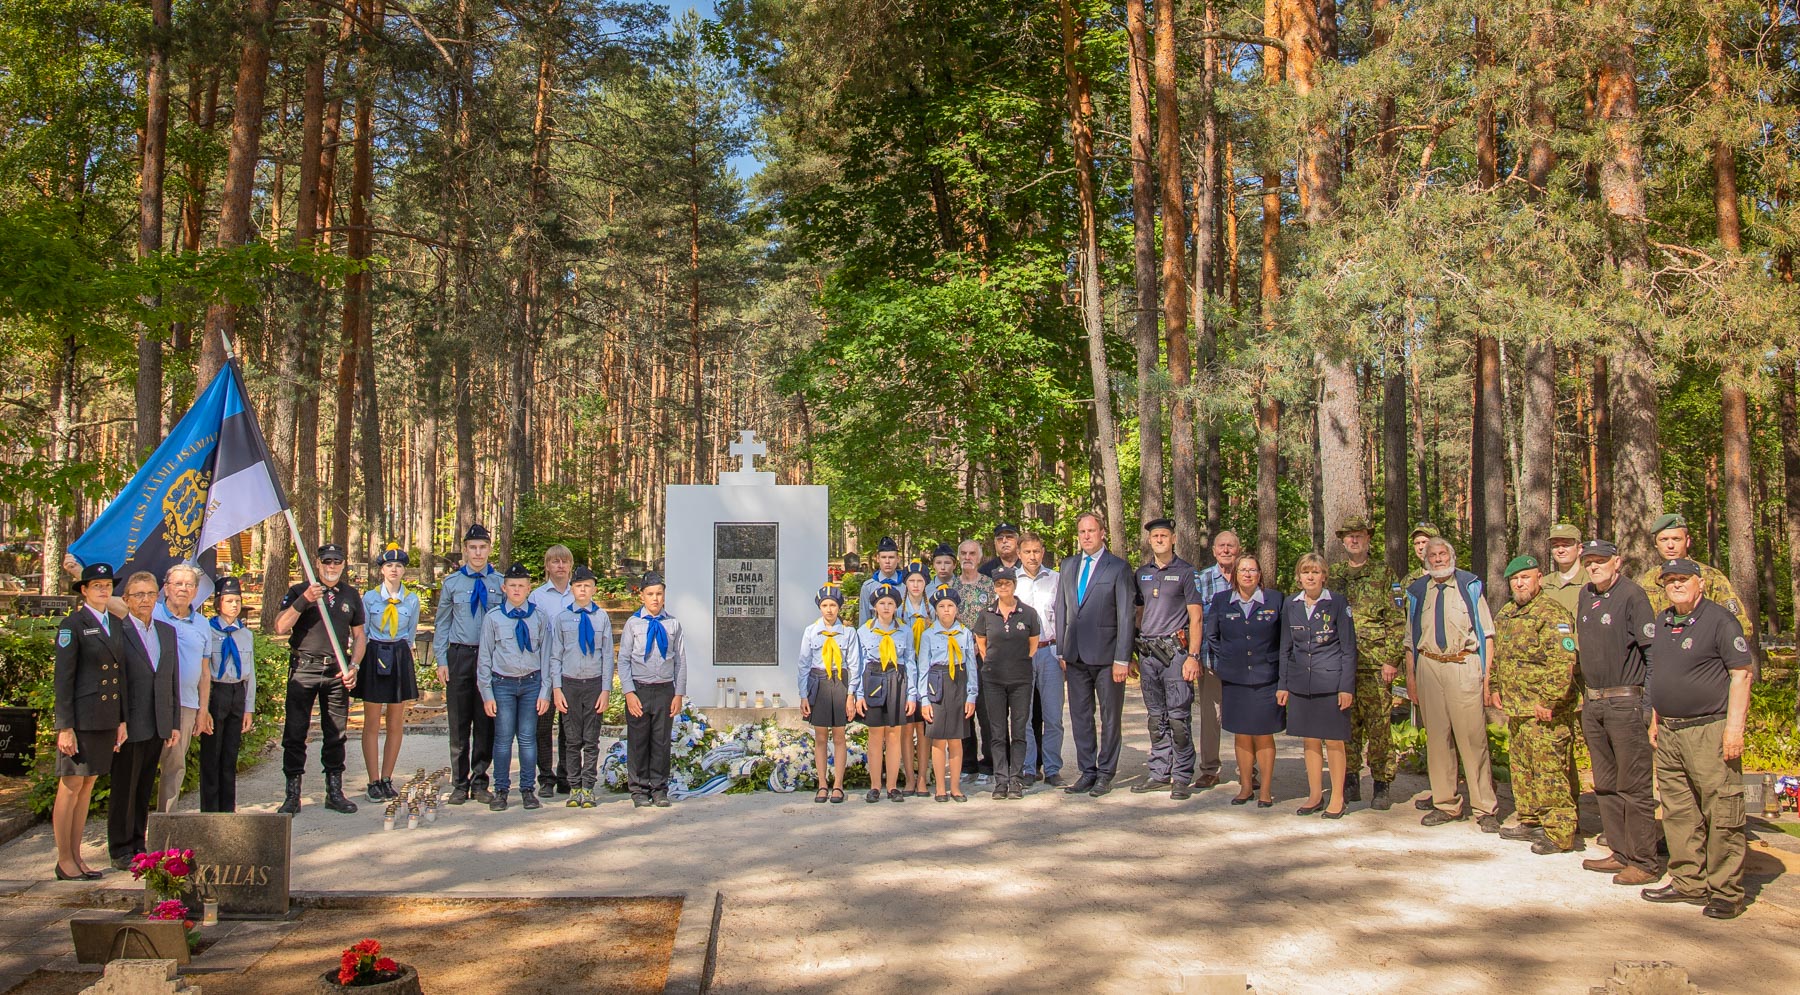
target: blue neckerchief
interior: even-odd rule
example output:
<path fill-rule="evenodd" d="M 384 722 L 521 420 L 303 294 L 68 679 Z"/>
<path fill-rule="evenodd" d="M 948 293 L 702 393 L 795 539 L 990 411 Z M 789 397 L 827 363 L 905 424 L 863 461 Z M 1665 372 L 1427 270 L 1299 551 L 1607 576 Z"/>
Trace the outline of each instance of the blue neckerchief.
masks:
<path fill-rule="evenodd" d="M 645 609 L 640 608 L 637 615 L 647 621 L 646 644 L 646 661 L 648 657 L 648 650 L 653 647 L 666 659 L 668 654 L 669 640 L 667 631 L 662 622 L 665 615 L 649 615 Z"/>
<path fill-rule="evenodd" d="M 210 621 L 211 627 L 222 634 L 220 658 L 217 662 L 214 678 L 221 680 L 225 677 L 225 665 L 228 660 L 231 664 L 236 678 L 242 680 L 243 670 L 240 652 L 233 634 L 245 627 L 241 621 L 227 628 L 220 624 L 218 618 L 214 617 Z"/>
<path fill-rule="evenodd" d="M 900 590 L 904 591 L 904 583 L 902 575 L 896 574 L 891 577 L 884 577 L 877 575 L 873 577 L 878 589 L 882 585 L 890 585 Z"/>
<path fill-rule="evenodd" d="M 489 611 L 488 600 L 488 589 L 484 577 L 495 572 L 490 564 L 483 574 L 471 573 L 465 564 L 458 572 L 476 581 L 470 594 L 469 603 L 471 614 L 477 617 L 485 615 Z"/>
<path fill-rule="evenodd" d="M 578 646 L 583 656 L 591 656 L 595 653 L 596 645 L 596 635 L 591 616 L 596 613 L 599 609 L 597 604 L 590 604 L 588 608 L 582 609 L 571 606 L 570 610 L 578 614 L 579 618 L 578 629 Z"/>
<path fill-rule="evenodd" d="M 504 616 L 515 620 L 515 639 L 518 647 L 521 651 L 528 652 L 532 651 L 530 628 L 525 620 L 531 617 L 535 611 L 536 604 L 527 600 L 524 610 L 516 610 L 504 605 L 500 608 Z"/>

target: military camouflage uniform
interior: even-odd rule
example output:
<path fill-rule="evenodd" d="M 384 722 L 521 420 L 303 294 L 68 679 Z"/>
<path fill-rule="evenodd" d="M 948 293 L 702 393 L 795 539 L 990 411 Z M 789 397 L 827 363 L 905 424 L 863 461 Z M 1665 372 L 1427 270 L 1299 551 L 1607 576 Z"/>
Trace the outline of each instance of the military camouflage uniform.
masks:
<path fill-rule="evenodd" d="M 1745 605 L 1738 597 L 1727 575 L 1715 567 L 1701 563 L 1702 596 L 1722 606 L 1737 618 L 1744 633 L 1752 632 L 1752 627 Z M 1659 615 L 1671 605 L 1660 583 L 1661 565 L 1650 568 L 1638 579 L 1638 583 L 1643 587 L 1655 612 Z"/>
<path fill-rule="evenodd" d="M 1539 825 L 1554 844 L 1566 850 L 1573 847 L 1577 824 L 1576 795 L 1571 789 L 1575 716 L 1575 651 L 1574 618 L 1552 599 L 1541 594 L 1523 606 L 1511 600 L 1496 613 L 1496 654 L 1492 682 L 1509 720 L 1511 776 L 1516 808 L 1522 823 Z M 1539 722 L 1535 710 L 1540 704 L 1552 710 L 1551 721 Z"/>
<path fill-rule="evenodd" d="M 1405 617 L 1401 605 L 1405 592 L 1384 566 L 1372 558 L 1357 568 L 1345 561 L 1331 567 L 1327 586 L 1345 597 L 1355 618 L 1358 656 L 1356 686 L 1347 756 L 1352 767 L 1345 773 L 1352 778 L 1359 772 L 1365 757 L 1373 780 L 1391 783 L 1395 777 L 1397 762 L 1393 750 L 1390 724 L 1391 688 L 1381 678 L 1382 665 L 1403 666 Z"/>

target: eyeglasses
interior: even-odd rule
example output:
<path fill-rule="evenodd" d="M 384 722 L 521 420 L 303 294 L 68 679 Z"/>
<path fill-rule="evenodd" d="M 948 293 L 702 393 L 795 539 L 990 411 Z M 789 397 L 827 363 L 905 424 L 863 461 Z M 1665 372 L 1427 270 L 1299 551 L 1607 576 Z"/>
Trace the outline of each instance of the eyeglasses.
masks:
<path fill-rule="evenodd" d="M 127 599 L 136 599 L 155 598 L 158 592 L 153 589 L 126 593 L 123 597 Z"/>

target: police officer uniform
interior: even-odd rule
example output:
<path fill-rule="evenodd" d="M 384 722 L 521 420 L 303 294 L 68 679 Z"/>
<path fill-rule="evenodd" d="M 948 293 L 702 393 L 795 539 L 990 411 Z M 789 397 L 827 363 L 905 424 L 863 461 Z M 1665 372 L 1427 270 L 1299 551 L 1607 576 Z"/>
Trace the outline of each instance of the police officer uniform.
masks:
<path fill-rule="evenodd" d="M 492 803 L 488 774 L 492 758 L 494 721 L 483 708 L 476 677 L 481 626 L 488 612 L 503 602 L 500 573 L 488 563 L 481 572 L 472 572 L 466 563 L 443 579 L 437 602 L 432 647 L 437 666 L 447 673 L 445 684 L 449 747 L 452 760 L 452 791 L 449 804 L 463 804 L 472 796 L 482 803 Z M 462 542 L 492 540 L 489 531 L 477 522 L 467 530 Z"/>
<path fill-rule="evenodd" d="M 278 811 L 296 815 L 301 808 L 300 793 L 312 713 L 316 704 L 320 713 L 321 761 L 326 783 L 326 808 L 343 813 L 354 813 L 357 806 L 344 795 L 342 789 L 348 721 L 348 690 L 326 626 L 330 627 L 353 675 L 360 661 L 351 658 L 354 632 L 365 624 L 363 599 L 345 578 L 341 578 L 337 584 L 323 589 L 315 603 L 308 604 L 304 596 L 310 585 L 300 581 L 289 588 L 280 604 L 281 610 L 294 609 L 298 614 L 289 635 L 290 667 L 286 690 L 282 742 L 286 797 Z M 345 560 L 343 548 L 329 542 L 318 548 L 317 559 L 321 562 Z"/>
<path fill-rule="evenodd" d="M 84 604 L 62 619 L 58 627 L 53 680 L 55 730 L 72 729 L 75 733 L 78 748 L 72 756 L 57 752 L 55 773 L 59 777 L 90 777 L 110 773 L 119 726 L 124 722 L 125 677 L 122 621 L 103 610 L 96 612 Z M 115 579 L 110 564 L 87 564 L 74 588 L 79 594 L 89 581 Z"/>
<path fill-rule="evenodd" d="M 1191 657 L 1198 666 L 1198 654 L 1189 652 L 1190 641 L 1198 642 L 1189 607 L 1201 606 L 1196 567 L 1174 554 L 1167 563 L 1158 564 L 1153 557 L 1144 561 L 1135 571 L 1136 603 L 1139 609 L 1135 646 L 1150 739 L 1147 780 L 1131 789 L 1135 794 L 1172 788 L 1186 797 L 1196 769 L 1192 727 L 1193 684 L 1183 677 L 1184 666 Z M 1175 522 L 1162 517 L 1144 524 L 1146 533 L 1161 528 L 1174 533 Z"/>
<path fill-rule="evenodd" d="M 1746 855 L 1745 806 L 1740 757 L 1724 758 L 1723 741 L 1727 729 L 1733 671 L 1748 670 L 1754 680 L 1754 666 L 1743 631 L 1732 611 L 1702 596 L 1690 612 L 1678 615 L 1672 605 L 1659 613 L 1651 653 L 1655 664 L 1649 676 L 1648 695 L 1656 716 L 1655 775 L 1664 810 L 1663 828 L 1669 848 L 1669 885 L 1642 893 L 1650 901 L 1704 903 L 1707 917 L 1730 920 L 1741 913 L 1744 900 L 1743 866 Z M 1704 576 L 1702 566 L 1686 558 L 1662 563 L 1660 576 Z"/>

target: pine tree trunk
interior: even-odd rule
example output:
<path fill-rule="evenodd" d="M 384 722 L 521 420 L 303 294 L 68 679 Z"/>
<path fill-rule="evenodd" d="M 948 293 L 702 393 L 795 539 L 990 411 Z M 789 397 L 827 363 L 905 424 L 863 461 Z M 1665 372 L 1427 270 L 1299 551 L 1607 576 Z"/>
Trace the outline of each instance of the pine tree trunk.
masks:
<path fill-rule="evenodd" d="M 1078 63 L 1085 24 L 1078 20 L 1070 0 L 1059 0 L 1066 91 L 1080 216 L 1078 263 L 1081 283 L 1080 304 L 1087 340 L 1087 348 L 1094 399 L 1093 405 L 1109 542 L 1115 554 L 1128 549 L 1124 526 L 1122 488 L 1118 464 L 1116 427 L 1111 402 L 1110 379 L 1105 355 L 1099 271 L 1098 211 L 1093 172 L 1093 140 L 1089 124 L 1093 111 L 1087 75 Z"/>
<path fill-rule="evenodd" d="M 1220 44 L 1215 37 L 1203 41 L 1200 86 L 1202 162 L 1196 176 L 1196 217 L 1194 277 L 1191 286 L 1192 313 L 1197 336 L 1197 357 L 1201 370 L 1209 372 L 1215 359 L 1217 336 L 1207 298 L 1217 283 L 1216 248 L 1220 241 L 1221 136 L 1219 116 L 1215 98 Z M 1190 547 L 1196 554 L 1203 548 L 1208 550 L 1220 526 L 1223 502 L 1218 430 L 1213 416 L 1203 413 L 1199 418 L 1203 440 L 1201 481 L 1204 517 L 1203 537 Z M 1217 0 L 1203 0 L 1202 30 L 1209 35 L 1218 33 Z"/>
<path fill-rule="evenodd" d="M 1556 349 L 1553 341 L 1547 337 L 1527 344 L 1524 354 L 1523 393 L 1519 434 L 1525 441 L 1521 452 L 1517 498 L 1519 513 L 1519 551 L 1547 557 L 1548 532 L 1552 524 L 1556 502 Z M 1554 21 L 1546 16 L 1534 17 L 1530 38 L 1530 49 L 1544 67 L 1534 80 L 1528 114 L 1530 137 L 1526 155 L 1527 201 L 1542 203 L 1556 159 L 1552 138 L 1556 127 L 1554 100 L 1555 75 L 1550 68 L 1555 41 Z"/>
<path fill-rule="evenodd" d="M 1192 359 L 1189 341 L 1189 292 L 1185 254 L 1187 218 L 1181 171 L 1181 141 L 1176 58 L 1176 0 L 1159 0 L 1156 7 L 1155 55 L 1158 171 L 1161 197 L 1163 314 L 1167 337 L 1167 359 L 1171 386 L 1169 426 L 1172 491 L 1177 553 L 1191 562 L 1199 557 L 1200 543 L 1196 498 L 1197 464 L 1192 402 L 1185 396 L 1191 385 Z"/>
<path fill-rule="evenodd" d="M 1164 500 L 1161 392 L 1157 383 L 1160 347 L 1157 310 L 1158 288 L 1154 165 L 1149 101 L 1151 64 L 1149 34 L 1144 0 L 1126 0 L 1127 60 L 1132 189 L 1133 267 L 1135 293 L 1134 327 L 1137 367 L 1137 401 L 1140 477 L 1140 517 L 1146 521 L 1163 516 Z M 1124 544 L 1134 549 L 1141 544 L 1131 540 Z"/>
<path fill-rule="evenodd" d="M 1264 369 L 1257 399 L 1258 422 L 1256 434 L 1258 555 L 1265 577 L 1275 577 L 1279 530 L 1278 504 L 1280 403 L 1272 394 L 1273 370 Z M 1278 244 L 1281 222 L 1280 175 L 1277 163 L 1267 163 L 1261 176 L 1261 242 L 1259 315 L 1262 332 L 1267 338 L 1276 335 L 1277 309 L 1280 293 L 1280 262 Z M 1285 74 L 1283 49 L 1265 45 L 1261 50 L 1265 87 L 1280 87 Z M 1276 37 L 1283 36 L 1284 3 L 1293 0 L 1265 0 L 1265 34 Z"/>
<path fill-rule="evenodd" d="M 351 487 L 358 379 L 362 368 L 361 347 L 369 274 L 361 269 L 346 278 L 340 328 L 340 346 L 336 382 L 336 402 L 331 483 L 331 535 L 334 542 L 348 549 L 352 516 Z M 347 244 L 349 261 L 366 266 L 372 250 L 367 206 L 372 180 L 373 83 L 375 71 L 367 55 L 357 65 L 351 189 L 348 210 L 349 229 Z M 379 0 L 358 7 L 365 16 L 379 18 Z M 379 479 L 379 468 L 364 467 L 365 482 Z"/>
<path fill-rule="evenodd" d="M 146 122 L 142 132 L 138 259 L 147 259 L 161 251 L 164 219 L 163 199 L 169 110 L 168 46 L 171 27 L 171 0 L 151 0 L 152 23 L 146 75 Z M 162 437 L 161 407 L 163 380 L 161 335 L 141 323 L 136 330 L 138 366 L 135 385 L 136 413 L 135 450 L 138 455 L 148 454 Z M 150 294 L 140 301 L 148 309 L 158 305 L 160 295 Z"/>
<path fill-rule="evenodd" d="M 52 467 L 65 468 L 73 456 L 73 437 L 78 401 L 76 386 L 77 354 L 76 336 L 72 333 L 59 341 L 51 370 L 53 378 L 50 407 L 52 412 L 50 454 Z M 44 595 L 60 595 L 65 578 L 62 563 L 69 542 L 68 517 L 59 499 L 53 497 L 42 501 L 43 547 L 41 557 L 40 593 Z M 113 564 L 116 570 L 122 564 Z"/>
<path fill-rule="evenodd" d="M 1785 528 L 1788 544 L 1788 560 L 1790 571 L 1790 594 L 1796 630 L 1800 633 L 1800 401 L 1795 398 L 1800 385 L 1794 361 L 1790 359 L 1781 363 L 1779 381 L 1779 404 L 1782 451 Z"/>

